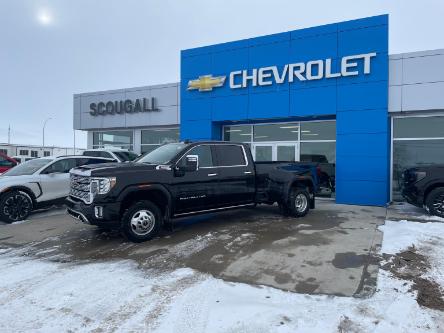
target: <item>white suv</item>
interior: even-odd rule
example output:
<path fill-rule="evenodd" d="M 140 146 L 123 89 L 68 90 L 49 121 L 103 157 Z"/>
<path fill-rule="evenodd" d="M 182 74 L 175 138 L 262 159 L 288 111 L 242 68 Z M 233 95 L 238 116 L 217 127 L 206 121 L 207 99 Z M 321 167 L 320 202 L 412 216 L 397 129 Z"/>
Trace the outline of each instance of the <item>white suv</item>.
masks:
<path fill-rule="evenodd" d="M 95 157 L 111 158 L 118 162 L 124 162 L 136 160 L 135 159 L 139 156 L 135 153 L 127 150 L 115 148 L 111 149 L 109 148 L 105 148 L 103 149 L 92 149 L 83 151 L 82 155 L 86 156 Z"/>
<path fill-rule="evenodd" d="M 88 164 L 93 164 L 114 162 L 110 159 L 82 156 L 67 156 L 53 157 L 49 157 L 37 158 L 20 164 L 4 173 L 0 177 L 0 220 L 10 223 L 21 220 L 26 219 L 32 210 L 57 203 L 62 203 L 69 194 L 69 171 L 73 168 Z"/>

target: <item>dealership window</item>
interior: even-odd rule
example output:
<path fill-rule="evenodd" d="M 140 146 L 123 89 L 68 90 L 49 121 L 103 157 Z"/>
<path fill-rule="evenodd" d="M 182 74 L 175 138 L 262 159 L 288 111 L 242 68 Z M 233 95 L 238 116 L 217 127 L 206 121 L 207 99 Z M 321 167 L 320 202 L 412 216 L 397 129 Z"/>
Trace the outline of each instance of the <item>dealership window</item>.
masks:
<path fill-rule="evenodd" d="M 50 151 L 44 151 L 44 157 L 50 156 Z"/>
<path fill-rule="evenodd" d="M 236 126 L 225 126 L 224 129 L 224 141 L 241 142 L 250 143 L 252 140 L 252 126 L 250 125 L 240 125 Z"/>
<path fill-rule="evenodd" d="M 141 130 L 141 152 L 144 153 L 149 152 L 162 145 L 168 143 L 173 143 L 179 141 L 179 128 L 152 128 L 154 129 Z"/>
<path fill-rule="evenodd" d="M 38 156 L 38 151 L 36 151 L 32 150 L 31 153 L 31 157 L 37 158 Z"/>
<path fill-rule="evenodd" d="M 93 132 L 93 148 L 101 148 L 112 147 L 125 149 L 129 150 L 133 150 L 133 131 L 109 131 L 105 132 Z"/>
<path fill-rule="evenodd" d="M 229 125 L 223 127 L 223 138 L 225 141 L 249 143 L 255 161 L 299 161 L 319 163 L 321 174 L 321 189 L 319 195 L 328 196 L 334 196 L 335 188 L 336 142 L 336 120 L 327 120 L 325 121 L 293 122 L 289 123 L 260 124 L 250 125 Z"/>
<path fill-rule="evenodd" d="M 444 164 L 444 129 L 444 116 L 416 116 L 412 117 L 393 118 L 393 180 L 392 185 L 393 195 L 392 199 L 396 201 L 403 200 L 400 192 L 401 186 L 402 173 L 407 169 L 417 166 L 435 164 Z"/>
<path fill-rule="evenodd" d="M 26 156 L 28 156 L 29 152 L 28 150 L 19 150 L 20 155 L 19 153 L 19 155 Z"/>
<path fill-rule="evenodd" d="M 336 164 L 336 121 L 324 121 L 322 122 L 307 122 L 301 123 L 301 147 L 300 160 L 310 162 L 327 163 Z"/>
<path fill-rule="evenodd" d="M 276 124 L 254 125 L 253 128 L 253 141 L 256 142 L 285 141 L 298 141 L 299 137 L 299 123 L 283 123 L 281 124 Z"/>
<path fill-rule="evenodd" d="M 0 149 L 0 153 L 6 154 L 7 155 L 8 154 L 8 150 L 6 149 Z"/>

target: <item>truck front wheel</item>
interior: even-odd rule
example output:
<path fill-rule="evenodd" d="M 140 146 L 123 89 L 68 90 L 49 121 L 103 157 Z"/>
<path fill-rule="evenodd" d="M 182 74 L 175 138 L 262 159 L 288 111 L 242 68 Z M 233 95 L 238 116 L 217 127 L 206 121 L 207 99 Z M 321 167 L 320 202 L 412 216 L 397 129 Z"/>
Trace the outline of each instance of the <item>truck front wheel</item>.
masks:
<path fill-rule="evenodd" d="M 161 227 L 163 217 L 160 209 L 153 202 L 146 200 L 139 201 L 130 206 L 128 210 L 124 213 L 122 220 L 122 227 L 124 233 L 128 239 L 134 242 L 143 242 L 151 239 L 157 235 Z"/>
<path fill-rule="evenodd" d="M 427 196 L 425 202 L 425 204 L 430 214 L 435 216 L 444 217 L 444 187 L 440 187 L 433 189 Z"/>
<path fill-rule="evenodd" d="M 308 191 L 304 188 L 293 188 L 290 192 L 288 203 L 286 207 L 289 214 L 294 217 L 301 217 L 305 216 L 308 212 L 310 208 L 310 196 Z"/>

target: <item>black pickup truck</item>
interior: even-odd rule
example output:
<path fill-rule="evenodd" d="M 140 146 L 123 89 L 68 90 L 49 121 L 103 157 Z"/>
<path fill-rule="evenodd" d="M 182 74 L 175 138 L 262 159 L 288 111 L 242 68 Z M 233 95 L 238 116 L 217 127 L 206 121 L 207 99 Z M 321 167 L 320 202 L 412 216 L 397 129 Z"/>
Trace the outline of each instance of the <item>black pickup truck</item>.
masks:
<path fill-rule="evenodd" d="M 430 214 L 442 217 L 444 217 L 444 165 L 430 165 L 428 166 L 422 166 L 408 169 L 403 172 L 401 185 L 402 193 L 407 202 L 419 207 L 425 207 Z"/>
<path fill-rule="evenodd" d="M 316 164 L 293 162 L 254 162 L 248 144 L 210 141 L 212 142 L 174 143 L 163 145 L 134 162 L 115 164 L 79 167 L 71 171 L 70 195 L 67 200 L 68 214 L 85 223 L 108 229 L 120 228 L 130 240 L 137 242 L 148 240 L 155 236 L 164 224 L 171 224 L 174 218 L 234 208 L 253 206 L 257 204 L 271 204 L 278 203 L 283 213 L 296 217 L 301 217 L 307 214 L 310 208 L 314 208 L 315 202 L 314 194 L 318 185 Z"/>

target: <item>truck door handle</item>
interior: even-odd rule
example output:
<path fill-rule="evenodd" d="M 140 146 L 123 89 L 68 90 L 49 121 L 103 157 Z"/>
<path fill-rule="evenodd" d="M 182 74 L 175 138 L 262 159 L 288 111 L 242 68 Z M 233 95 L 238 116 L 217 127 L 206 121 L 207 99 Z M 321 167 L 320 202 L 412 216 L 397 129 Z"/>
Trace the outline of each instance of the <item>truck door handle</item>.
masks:
<path fill-rule="evenodd" d="M 217 173 L 209 173 L 208 176 L 210 177 L 217 176 Z"/>
<path fill-rule="evenodd" d="M 250 171 L 245 171 L 244 174 L 252 174 L 252 172 Z"/>

